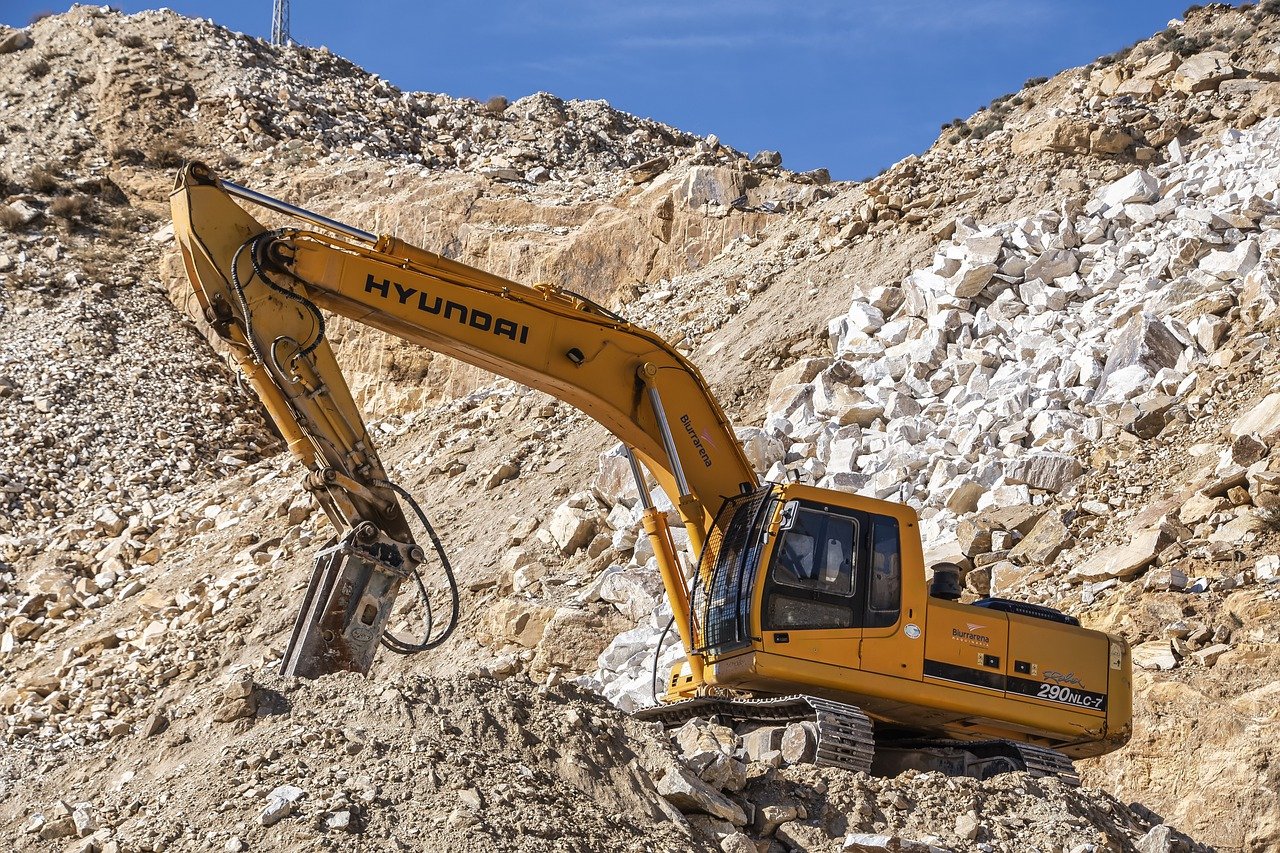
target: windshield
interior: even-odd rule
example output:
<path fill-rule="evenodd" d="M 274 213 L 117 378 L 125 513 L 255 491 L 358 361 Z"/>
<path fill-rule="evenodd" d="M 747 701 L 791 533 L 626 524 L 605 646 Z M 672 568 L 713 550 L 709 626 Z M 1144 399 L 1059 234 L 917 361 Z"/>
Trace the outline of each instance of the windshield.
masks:
<path fill-rule="evenodd" d="M 854 592 L 853 567 L 855 532 L 855 523 L 852 519 L 808 509 L 799 512 L 792 527 L 784 533 L 777 549 L 777 557 L 774 564 L 774 580 L 783 585 L 848 596 Z"/>

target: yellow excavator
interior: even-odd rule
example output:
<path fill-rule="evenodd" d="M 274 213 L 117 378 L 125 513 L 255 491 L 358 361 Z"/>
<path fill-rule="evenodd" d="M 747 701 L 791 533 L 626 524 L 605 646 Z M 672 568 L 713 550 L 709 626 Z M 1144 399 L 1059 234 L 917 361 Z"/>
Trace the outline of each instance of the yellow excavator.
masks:
<path fill-rule="evenodd" d="M 673 726 L 698 715 L 749 729 L 801 722 L 815 762 L 888 774 L 909 767 L 981 776 L 1017 769 L 1078 783 L 1070 759 L 1100 755 L 1124 746 L 1131 734 L 1131 657 L 1124 639 L 1080 627 L 1078 620 L 1046 607 L 991 597 L 962 605 L 958 569 L 940 564 L 927 582 L 917 515 L 909 506 L 796 483 L 761 483 L 699 370 L 660 337 L 584 297 L 550 285 L 525 286 L 387 236 L 378 236 L 219 178 L 202 163 L 183 168 L 171 198 L 176 241 L 204 317 L 230 349 L 292 451 L 308 469 L 305 481 L 341 535 L 321 551 L 282 663 L 283 672 L 308 678 L 340 670 L 368 671 L 380 644 L 404 654 L 437 646 L 458 621 L 456 584 L 439 538 L 410 494 L 389 480 L 325 335 L 325 311 L 343 316 L 545 392 L 593 417 L 621 441 L 632 465 L 643 515 L 686 657 L 666 678 L 664 701 L 638 715 Z M 407 523 L 401 499 L 419 516 L 454 588 L 448 622 L 414 642 L 386 630 L 399 587 L 410 581 L 427 600 L 419 568 L 427 558 Z M 689 577 L 682 571 L 666 512 L 652 504 L 645 469 L 671 501 L 698 561 Z M 249 202 L 298 222 L 298 227 L 268 229 L 239 203 Z"/>

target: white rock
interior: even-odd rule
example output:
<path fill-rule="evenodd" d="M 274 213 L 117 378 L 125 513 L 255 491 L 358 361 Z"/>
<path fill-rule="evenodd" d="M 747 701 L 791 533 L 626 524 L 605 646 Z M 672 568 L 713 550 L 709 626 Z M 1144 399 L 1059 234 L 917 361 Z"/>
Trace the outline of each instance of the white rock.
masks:
<path fill-rule="evenodd" d="M 1136 170 L 1128 175 L 1098 190 L 1094 196 L 1094 200 L 1100 203 L 1102 208 L 1116 208 L 1131 203 L 1149 203 L 1159 199 L 1160 185 L 1156 178 L 1144 170 Z"/>

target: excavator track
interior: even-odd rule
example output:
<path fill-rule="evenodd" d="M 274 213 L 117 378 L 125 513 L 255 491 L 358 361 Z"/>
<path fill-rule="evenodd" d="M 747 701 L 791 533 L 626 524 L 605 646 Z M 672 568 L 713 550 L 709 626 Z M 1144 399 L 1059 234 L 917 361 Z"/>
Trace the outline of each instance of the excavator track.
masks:
<path fill-rule="evenodd" d="M 669 728 L 677 727 L 690 719 L 700 717 L 724 724 L 783 725 L 794 722 L 810 721 L 816 725 L 817 737 L 815 765 L 869 772 L 874 754 L 874 736 L 872 721 L 857 707 L 816 697 L 799 695 L 783 697 L 754 699 L 731 699 L 712 697 L 699 697 L 635 711 L 632 715 L 639 719 L 658 722 Z"/>
<path fill-rule="evenodd" d="M 675 728 L 693 718 L 701 718 L 735 727 L 742 725 L 784 725 L 808 720 L 816 725 L 818 737 L 814 764 L 871 773 L 876 745 L 872 721 L 855 706 L 811 696 L 798 696 L 746 699 L 699 697 L 638 710 L 632 713 L 635 718 L 661 723 L 668 728 Z M 984 778 L 995 773 L 1013 770 L 1026 772 L 1036 778 L 1055 778 L 1067 785 L 1079 787 L 1080 778 L 1069 758 L 1057 750 L 1022 742 L 1002 739 L 975 741 L 940 739 L 895 739 L 883 743 L 887 752 L 910 752 L 952 757 L 953 761 L 945 761 L 956 775 L 975 775 Z M 960 773 L 964 767 L 970 768 L 968 774 Z M 961 753 L 965 754 L 964 759 L 954 760 Z"/>
<path fill-rule="evenodd" d="M 1003 739 L 976 741 L 941 739 L 894 739 L 882 744 L 887 750 L 916 752 L 922 754 L 967 753 L 977 767 L 1007 765 L 996 772 L 1006 770 L 1021 770 L 1036 778 L 1055 778 L 1071 787 L 1080 787 L 1081 780 L 1070 758 L 1064 754 L 1053 749 L 1018 741 Z M 978 772 L 979 778 L 987 778 L 988 772 Z"/>

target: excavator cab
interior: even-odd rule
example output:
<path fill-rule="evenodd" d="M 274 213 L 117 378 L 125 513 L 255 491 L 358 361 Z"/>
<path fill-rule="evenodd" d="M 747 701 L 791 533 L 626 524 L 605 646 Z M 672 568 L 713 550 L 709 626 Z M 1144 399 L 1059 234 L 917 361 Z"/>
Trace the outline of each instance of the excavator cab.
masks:
<path fill-rule="evenodd" d="M 797 484 L 774 484 L 725 500 L 711 528 L 689 599 L 695 654 L 702 657 L 702 686 L 686 666 L 674 667 L 667 682 L 666 701 L 703 697 L 810 695 L 834 703 L 855 703 L 891 741 L 893 733 L 996 744 L 989 756 L 975 746 L 964 760 L 1029 762 L 1035 744 L 1018 747 L 1026 754 L 1006 755 L 1009 743 L 1030 740 L 1075 758 L 1101 753 L 1128 739 L 1130 721 L 1128 660 L 1123 643 L 1045 607 L 993 599 L 961 604 L 952 583 L 927 584 L 917 518 L 909 506 Z M 913 746 L 910 760 L 920 761 L 920 750 Z M 939 575 L 954 582 L 941 565 Z"/>
<path fill-rule="evenodd" d="M 790 484 L 772 485 L 726 501 L 712 529 L 723 535 L 712 534 L 701 558 L 700 573 L 706 595 L 693 597 L 694 619 L 701 629 L 699 650 L 711 661 L 725 661 L 756 644 L 798 647 L 816 643 L 838 649 L 841 639 L 862 640 L 865 631 L 895 630 L 903 611 L 904 524 L 915 527 L 914 515 L 903 507 L 845 493 Z M 843 664 L 857 664 L 856 642 L 836 657 Z"/>

